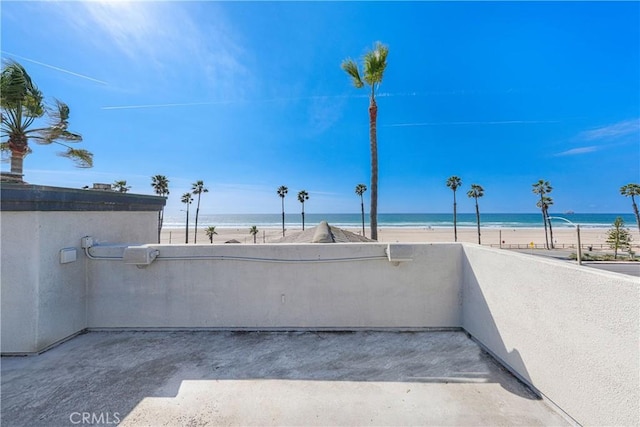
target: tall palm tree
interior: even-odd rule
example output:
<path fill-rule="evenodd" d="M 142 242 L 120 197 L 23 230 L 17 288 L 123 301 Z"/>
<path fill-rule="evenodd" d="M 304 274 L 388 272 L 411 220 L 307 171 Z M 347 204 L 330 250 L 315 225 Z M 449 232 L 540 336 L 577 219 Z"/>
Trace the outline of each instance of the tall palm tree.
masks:
<path fill-rule="evenodd" d="M 305 190 L 302 190 L 298 192 L 298 200 L 302 205 L 302 229 L 304 232 L 305 226 L 305 220 L 304 205 L 305 201 L 309 199 L 309 195 L 308 194 Z"/>
<path fill-rule="evenodd" d="M 536 204 L 537 207 L 541 208 L 543 215 L 546 219 L 546 222 L 549 228 L 550 243 L 550 247 L 554 249 L 552 223 L 548 211 L 550 206 L 554 203 L 552 198 L 548 196 L 543 196 L 541 200 L 539 200 Z"/>
<path fill-rule="evenodd" d="M 163 175 L 156 175 L 151 177 L 152 180 L 151 185 L 158 196 L 166 198 L 169 194 L 169 187 L 168 189 L 169 180 Z M 161 209 L 158 213 L 158 243 L 160 243 L 161 237 L 161 232 L 163 224 L 164 207 L 163 205 Z"/>
<path fill-rule="evenodd" d="M 253 235 L 254 244 L 256 244 L 256 235 L 257 235 L 259 231 L 257 227 L 255 225 L 250 228 L 249 233 Z"/>
<path fill-rule="evenodd" d="M 123 193 L 127 193 L 131 188 L 130 186 L 127 186 L 127 181 L 125 180 L 116 180 L 112 186 L 114 191 L 115 191 Z"/>
<path fill-rule="evenodd" d="M 545 202 L 546 205 L 545 212 L 549 228 L 550 243 L 551 249 L 555 248 L 555 246 L 553 234 L 552 222 L 549 215 L 549 207 L 553 205 L 554 203 L 552 198 L 546 195 Z"/>
<path fill-rule="evenodd" d="M 283 238 L 285 235 L 285 216 L 284 203 L 284 199 L 289 189 L 285 186 L 283 185 L 278 188 L 277 193 L 282 200 L 282 230 Z"/>
<path fill-rule="evenodd" d="M 457 242 L 457 213 L 456 192 L 457 188 L 461 186 L 462 182 L 460 177 L 454 175 L 448 178 L 446 182 L 446 186 L 450 188 L 453 192 L 453 212 L 454 234 L 454 241 Z"/>
<path fill-rule="evenodd" d="M 636 196 L 640 196 L 640 184 L 631 183 L 620 187 L 620 194 L 626 197 L 631 197 L 633 209 L 635 214 L 638 228 L 640 232 L 640 214 L 636 203 L 634 197 Z"/>
<path fill-rule="evenodd" d="M 82 142 L 82 135 L 68 131 L 69 107 L 59 100 L 55 100 L 55 106 L 46 108 L 42 94 L 24 68 L 15 61 L 7 61 L 3 67 L 0 79 L 0 93 L 2 141 L 0 148 L 3 154 L 10 153 L 11 161 L 11 173 L 21 180 L 23 173 L 23 161 L 25 156 L 32 152 L 29 144 L 29 140 L 45 145 L 54 143 L 63 146 L 66 150 L 58 154 L 74 161 L 77 167 L 91 168 L 93 164 L 93 154 L 83 149 L 75 149 L 63 142 Z M 46 115 L 50 122 L 46 127 L 32 128 L 34 121 Z"/>
<path fill-rule="evenodd" d="M 196 195 L 198 196 L 196 213 L 195 217 L 194 236 L 194 244 L 197 243 L 197 232 L 198 220 L 200 204 L 201 194 L 208 192 L 208 189 L 204 187 L 204 184 L 202 180 L 199 180 L 192 184 L 192 194 Z"/>
<path fill-rule="evenodd" d="M 362 227 L 362 231 L 363 237 L 367 237 L 365 235 L 365 230 L 364 211 L 363 193 L 366 192 L 367 188 L 365 184 L 357 184 L 355 188 L 355 192 L 361 199 L 361 209 Z"/>
<path fill-rule="evenodd" d="M 188 232 L 189 224 L 189 205 L 193 202 L 193 198 L 191 197 L 191 193 L 188 193 L 188 192 L 183 194 L 181 198 L 181 202 L 186 204 L 186 229 L 185 240 L 185 244 L 188 244 L 188 238 L 189 230 Z"/>
<path fill-rule="evenodd" d="M 364 54 L 362 68 L 363 70 L 361 74 L 357 63 L 353 59 L 349 58 L 345 59 L 341 65 L 342 69 L 352 78 L 353 85 L 357 88 L 363 88 L 365 84 L 371 88 L 369 100 L 369 127 L 371 159 L 371 195 L 370 199 L 371 203 L 370 214 L 371 238 L 377 241 L 377 221 L 378 175 L 377 132 L 377 113 L 378 109 L 375 97 L 376 90 L 380 85 L 383 79 L 383 75 L 387 65 L 388 47 L 377 41 L 373 49 Z"/>
<path fill-rule="evenodd" d="M 215 229 L 217 227 L 213 226 L 210 226 L 205 229 L 205 232 L 208 237 L 209 237 L 211 245 L 213 242 L 213 236 L 218 234 Z"/>
<path fill-rule="evenodd" d="M 546 181 L 541 179 L 532 185 L 533 189 L 532 188 L 532 193 L 540 195 L 540 199 L 536 205 L 542 210 L 543 221 L 545 233 L 545 244 L 546 250 L 550 248 L 547 228 L 548 220 L 548 216 L 544 208 L 545 205 L 543 201 L 546 194 L 550 193 L 552 190 L 552 188 L 548 181 Z"/>
<path fill-rule="evenodd" d="M 467 193 L 467 197 L 475 199 L 475 203 L 477 222 L 478 244 L 481 244 L 480 221 L 479 207 L 478 202 L 478 198 L 483 197 L 484 195 L 484 190 L 481 186 L 476 184 L 472 184 L 470 189 Z"/>

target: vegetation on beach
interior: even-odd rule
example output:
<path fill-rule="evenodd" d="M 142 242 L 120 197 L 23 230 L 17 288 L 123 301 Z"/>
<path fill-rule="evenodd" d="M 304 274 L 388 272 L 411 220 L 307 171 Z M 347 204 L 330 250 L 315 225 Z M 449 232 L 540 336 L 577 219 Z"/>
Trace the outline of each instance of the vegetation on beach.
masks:
<path fill-rule="evenodd" d="M 127 193 L 131 188 L 131 186 L 128 186 L 126 180 L 116 180 L 112 185 L 113 190 L 117 192 L 123 193 Z"/>
<path fill-rule="evenodd" d="M 257 227 L 257 226 L 253 225 L 255 226 L 250 227 L 249 233 L 252 235 L 253 235 L 254 244 L 256 244 L 256 237 L 259 231 Z"/>
<path fill-rule="evenodd" d="M 457 188 L 461 186 L 462 182 L 461 178 L 455 175 L 448 178 L 445 185 L 453 191 L 453 214 L 454 236 L 454 241 L 457 242 L 457 213 L 456 192 Z"/>
<path fill-rule="evenodd" d="M 0 78 L 0 93 L 2 141 L 0 145 L 0 149 L 4 155 L 9 155 L 11 162 L 11 173 L 22 176 L 23 172 L 23 160 L 32 150 L 29 144 L 29 140 L 43 145 L 56 144 L 65 148 L 59 155 L 70 159 L 75 162 L 77 167 L 88 168 L 93 166 L 93 154 L 84 149 L 78 149 L 71 147 L 66 143 L 82 142 L 82 135 L 67 130 L 70 110 L 66 104 L 56 99 L 53 106 L 46 106 L 43 95 L 24 68 L 18 63 L 14 61 L 7 61 L 3 66 Z M 47 116 L 50 122 L 42 127 L 32 127 L 37 119 Z"/>
<path fill-rule="evenodd" d="M 209 237 L 210 243 L 213 244 L 213 236 L 218 234 L 215 229 L 217 227 L 213 226 L 210 226 L 205 229 L 206 236 Z"/>
<path fill-rule="evenodd" d="M 553 236 L 551 222 L 548 213 L 548 207 L 552 205 L 553 201 L 550 196 L 545 196 L 553 190 L 549 182 L 541 179 L 532 185 L 533 187 L 532 192 L 540 196 L 540 198 L 536 204 L 537 207 L 541 209 L 545 234 L 545 245 L 546 249 L 553 249 Z M 551 238 L 551 242 L 550 244 L 548 229 L 549 227 Z"/>
<path fill-rule="evenodd" d="M 479 198 L 484 196 L 484 190 L 481 186 L 476 184 L 472 184 L 470 189 L 467 193 L 467 197 L 475 199 L 475 205 L 477 224 L 478 244 L 481 244 L 480 217 L 478 199 Z"/>
<path fill-rule="evenodd" d="M 620 194 L 626 197 L 631 197 L 632 203 L 633 208 L 637 223 L 639 231 L 640 231 L 640 214 L 637 205 L 635 201 L 635 196 L 640 196 L 640 184 L 631 183 L 620 187 Z"/>
<path fill-rule="evenodd" d="M 629 252 L 629 257 L 623 260 L 619 258 L 614 258 L 614 254 L 608 253 L 582 253 L 582 260 L 585 261 L 640 261 L 640 258 L 637 257 L 633 251 Z M 577 260 L 577 256 L 575 252 L 572 252 L 567 259 L 572 260 Z"/>
<path fill-rule="evenodd" d="M 204 184 L 202 180 L 199 180 L 192 184 L 192 194 L 198 196 L 196 212 L 195 218 L 194 233 L 194 243 L 197 243 L 197 231 L 199 212 L 200 206 L 201 194 L 210 191 L 204 187 Z"/>
<path fill-rule="evenodd" d="M 301 190 L 300 192 L 299 190 L 297 197 L 302 206 L 302 229 L 304 232 L 305 226 L 305 218 L 304 205 L 305 201 L 309 199 L 309 195 L 308 194 L 305 190 Z"/>
<path fill-rule="evenodd" d="M 156 175 L 151 177 L 152 180 L 151 185 L 158 196 L 167 198 L 166 197 L 170 194 L 168 184 L 169 186 L 169 181 L 166 176 L 162 175 Z M 163 224 L 164 216 L 164 205 L 158 213 L 158 243 L 162 242 L 161 241 L 161 232 Z"/>
<path fill-rule="evenodd" d="M 281 198 L 282 202 L 282 232 L 283 238 L 285 235 L 285 216 L 284 203 L 284 199 L 288 191 L 288 189 L 286 186 L 282 185 L 277 189 L 277 193 L 280 198 Z"/>
<path fill-rule="evenodd" d="M 614 250 L 614 259 L 617 259 L 618 250 L 625 251 L 631 251 L 631 240 L 632 240 L 630 232 L 627 228 L 624 227 L 624 222 L 621 217 L 617 217 L 614 222 L 611 229 L 608 230 L 607 234 L 607 238 L 606 242 L 609 244 L 610 248 Z"/>
<path fill-rule="evenodd" d="M 362 233 L 363 237 L 366 237 L 365 230 L 364 209 L 363 193 L 366 192 L 367 188 L 365 184 L 357 184 L 355 188 L 355 192 L 359 197 L 360 195 L 361 203 L 361 207 L 362 229 Z"/>
<path fill-rule="evenodd" d="M 188 244 L 189 228 L 189 205 L 193 202 L 193 198 L 191 197 L 191 193 L 188 192 L 183 194 L 181 198 L 181 202 L 186 204 L 186 219 L 185 240 L 185 244 Z"/>
<path fill-rule="evenodd" d="M 377 115 L 378 109 L 375 97 L 376 89 L 380 86 L 387 65 L 388 47 L 379 42 L 377 42 L 372 50 L 364 54 L 361 74 L 357 62 L 350 58 L 345 59 L 341 65 L 342 69 L 352 78 L 353 85 L 357 88 L 363 88 L 365 84 L 371 88 L 369 100 L 369 127 L 371 159 L 371 194 L 370 199 L 371 203 L 370 214 L 371 239 L 377 240 L 377 207 L 378 185 L 378 165 L 377 142 Z"/>

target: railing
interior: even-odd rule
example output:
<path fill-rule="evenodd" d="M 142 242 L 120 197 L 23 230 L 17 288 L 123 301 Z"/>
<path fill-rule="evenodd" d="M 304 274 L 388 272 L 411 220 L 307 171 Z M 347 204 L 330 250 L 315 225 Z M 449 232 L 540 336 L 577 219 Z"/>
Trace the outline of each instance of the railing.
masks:
<path fill-rule="evenodd" d="M 504 249 L 546 249 L 545 244 L 534 244 L 533 247 L 529 244 L 490 244 L 486 246 L 494 247 L 498 247 Z M 609 245 L 603 244 L 582 244 L 581 247 L 588 250 L 595 249 L 609 249 Z M 575 244 L 554 244 L 554 249 L 575 249 L 577 245 Z"/>

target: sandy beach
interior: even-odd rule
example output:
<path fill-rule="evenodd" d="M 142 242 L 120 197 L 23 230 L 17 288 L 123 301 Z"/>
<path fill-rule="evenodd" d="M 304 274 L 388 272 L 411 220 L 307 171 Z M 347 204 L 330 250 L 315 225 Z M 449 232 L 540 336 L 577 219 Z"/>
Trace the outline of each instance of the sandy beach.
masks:
<path fill-rule="evenodd" d="M 481 230 L 482 245 L 487 245 L 506 248 L 527 247 L 532 243 L 537 247 L 543 248 L 545 240 L 544 229 L 540 228 L 487 228 Z M 378 242 L 424 242 L 428 243 L 443 242 L 454 242 L 453 228 L 424 228 L 380 228 Z M 213 244 L 223 244 L 228 241 L 234 239 L 241 243 L 253 244 L 253 238 L 248 229 L 232 228 L 215 228 L 218 234 L 214 236 Z M 608 249 L 606 242 L 608 228 L 581 228 L 581 243 L 586 246 L 592 246 L 594 250 Z M 555 244 L 558 248 L 575 246 L 577 239 L 575 228 L 558 227 L 553 230 Z M 161 243 L 166 244 L 185 244 L 185 229 L 166 228 L 162 230 Z M 282 237 L 282 229 L 272 228 L 260 229 L 256 239 L 256 244 L 271 243 L 275 242 Z M 458 228 L 458 242 L 477 243 L 477 231 L 473 228 Z M 198 230 L 197 244 L 210 244 L 209 239 L 203 230 Z M 629 228 L 632 234 L 634 247 L 640 246 L 640 233 L 636 230 Z M 301 231 L 301 228 L 291 228 L 286 231 L 287 235 Z M 360 235 L 362 229 L 352 228 L 346 229 Z M 190 229 L 189 244 L 193 243 L 193 228 Z"/>

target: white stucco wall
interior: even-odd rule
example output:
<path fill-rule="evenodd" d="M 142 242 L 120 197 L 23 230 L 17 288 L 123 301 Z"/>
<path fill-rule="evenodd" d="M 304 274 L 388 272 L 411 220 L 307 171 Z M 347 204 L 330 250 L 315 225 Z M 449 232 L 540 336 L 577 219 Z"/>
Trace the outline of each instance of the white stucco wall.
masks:
<path fill-rule="evenodd" d="M 496 355 L 558 406 L 583 425 L 640 425 L 640 335 L 640 282 L 637 278 L 511 252 L 465 244 L 463 263 L 463 327 Z"/>
<path fill-rule="evenodd" d="M 281 245 L 152 245 L 160 250 L 160 258 L 145 268 L 108 261 L 95 261 L 90 264 L 88 302 L 88 326 L 92 328 L 206 327 L 212 328 L 392 328 L 460 327 L 460 298 L 461 247 L 457 245 L 413 245 L 413 261 L 394 266 L 386 258 L 384 244 L 321 244 Z M 252 262 L 237 260 L 166 260 L 171 257 L 204 257 L 213 256 L 267 258 L 278 260 L 319 260 L 377 256 L 384 257 L 376 260 L 321 263 L 305 262 Z M 94 253 L 100 253 L 100 248 L 94 248 Z"/>
<path fill-rule="evenodd" d="M 104 241 L 119 242 L 123 241 L 143 243 L 157 240 L 157 212 L 46 212 L 42 211 L 20 212 L 7 211 L 0 214 L 2 243 L 1 250 L 1 349 L 2 353 L 25 353 L 36 352 L 87 327 L 86 304 L 86 259 L 80 247 L 80 238 L 86 235 L 92 235 Z M 63 265 L 59 261 L 59 250 L 74 246 L 77 250 L 77 261 Z"/>
<path fill-rule="evenodd" d="M 34 212 L 26 212 L 16 216 L 14 212 L 0 212 L 0 233 L 2 237 L 0 249 L 0 278 L 1 282 L 0 303 L 0 319 L 1 333 L 0 344 L 2 351 L 30 352 L 37 348 L 38 294 L 38 283 L 40 275 L 40 263 L 38 214 Z"/>

